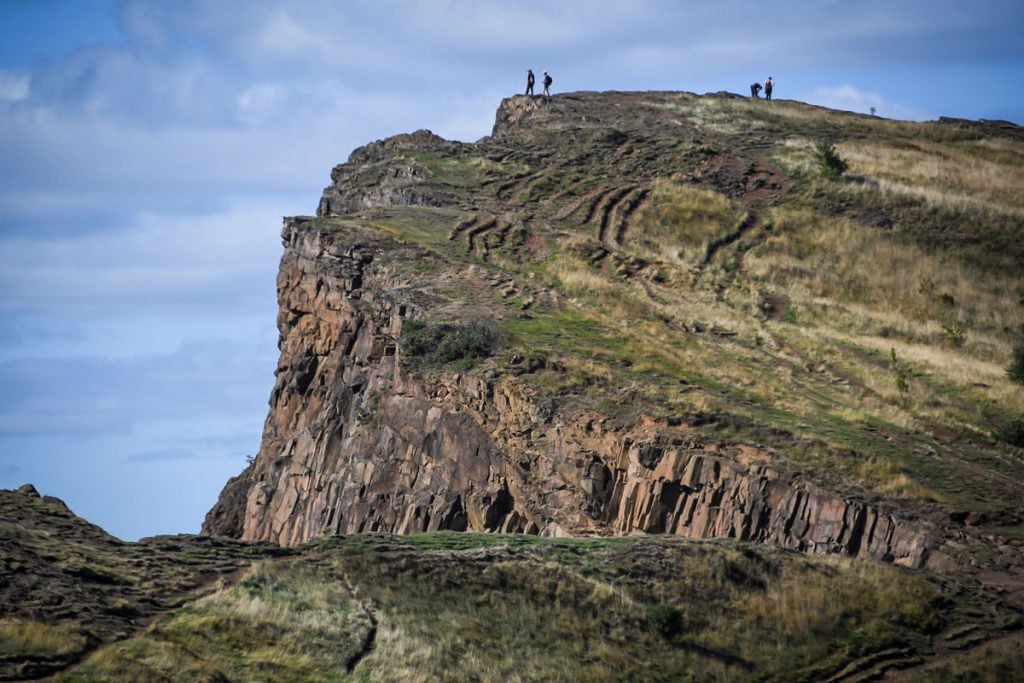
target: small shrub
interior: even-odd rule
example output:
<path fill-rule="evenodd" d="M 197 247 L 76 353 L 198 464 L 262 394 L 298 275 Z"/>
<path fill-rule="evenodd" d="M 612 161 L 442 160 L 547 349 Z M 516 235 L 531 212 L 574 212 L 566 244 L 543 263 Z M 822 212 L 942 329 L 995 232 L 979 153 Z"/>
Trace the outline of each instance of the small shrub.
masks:
<path fill-rule="evenodd" d="M 366 398 L 362 408 L 356 413 L 356 421 L 358 425 L 363 426 L 369 425 L 372 426 L 379 426 L 380 418 L 380 405 L 381 397 L 379 392 L 373 391 Z"/>
<path fill-rule="evenodd" d="M 967 332 L 966 328 L 960 323 L 955 322 L 948 325 L 942 325 L 943 337 L 947 343 L 956 348 L 962 348 L 966 342 Z"/>
<path fill-rule="evenodd" d="M 1007 375 L 1011 381 L 1020 384 L 1024 384 L 1024 342 L 1020 342 L 1015 345 L 1013 359 L 1007 370 Z"/>
<path fill-rule="evenodd" d="M 1014 419 L 996 430 L 992 435 L 999 440 L 1014 446 L 1024 448 L 1024 419 Z"/>
<path fill-rule="evenodd" d="M 419 362 L 433 366 L 452 364 L 468 367 L 478 360 L 490 356 L 498 344 L 498 334 L 490 324 L 481 321 L 462 323 L 429 323 L 422 321 L 406 321 L 403 326 L 401 337 L 401 348 L 404 359 L 410 362 Z"/>
<path fill-rule="evenodd" d="M 891 367 L 894 375 L 895 386 L 900 393 L 905 396 L 909 391 L 909 381 L 910 373 L 909 369 L 898 360 L 894 347 L 891 347 L 890 354 Z"/>
<path fill-rule="evenodd" d="M 647 625 L 667 639 L 671 638 L 682 632 L 684 625 L 684 615 L 682 611 L 673 605 L 660 603 L 647 606 L 645 620 Z"/>
<path fill-rule="evenodd" d="M 816 144 L 815 153 L 817 159 L 819 172 L 824 176 L 831 179 L 838 179 L 848 170 L 848 163 L 840 157 L 832 144 L 823 141 Z"/>

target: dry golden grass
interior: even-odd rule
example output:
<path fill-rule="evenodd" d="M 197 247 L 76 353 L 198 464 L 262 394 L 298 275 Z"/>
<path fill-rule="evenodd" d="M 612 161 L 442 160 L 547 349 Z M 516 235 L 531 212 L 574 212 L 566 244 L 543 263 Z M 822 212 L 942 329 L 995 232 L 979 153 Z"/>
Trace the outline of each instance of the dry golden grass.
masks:
<path fill-rule="evenodd" d="M 353 601 L 340 577 L 295 561 L 265 561 L 253 566 L 237 584 L 190 603 L 167 620 L 155 624 L 143 635 L 99 649 L 71 674 L 71 680 L 219 680 L 225 677 L 234 680 L 333 680 L 349 658 L 357 651 L 372 625 L 364 609 Z"/>
<path fill-rule="evenodd" d="M 922 198 L 931 204 L 961 211 L 975 210 L 1021 218 L 1024 214 L 1024 166 L 1014 159 L 1006 161 L 983 157 L 970 147 L 922 141 L 911 147 L 895 147 L 891 145 L 857 141 L 840 144 L 837 148 L 840 154 L 850 165 L 850 173 L 875 180 L 882 191 Z"/>
<path fill-rule="evenodd" d="M 910 575 L 874 564 L 833 557 L 805 565 L 804 571 L 792 570 L 772 580 L 763 592 L 752 593 L 744 603 L 752 623 L 773 624 L 776 628 L 769 637 L 757 644 L 760 656 L 786 656 L 796 643 L 802 643 L 806 658 L 825 660 L 834 655 L 826 645 L 831 635 L 840 630 L 855 628 L 877 618 L 880 622 L 921 624 L 925 629 L 940 622 L 940 616 L 931 605 L 938 592 Z M 856 604 L 857 615 L 850 609 Z"/>
<path fill-rule="evenodd" d="M 62 656 L 81 651 L 87 642 L 76 624 L 50 624 L 32 620 L 12 619 L 0 619 L 0 656 L 6 657 L 43 656 Z"/>
<path fill-rule="evenodd" d="M 667 180 L 659 180 L 654 184 L 650 200 L 637 217 L 635 227 L 629 234 L 628 247 L 648 257 L 676 264 L 683 263 L 694 265 L 701 261 L 710 242 L 734 229 L 744 217 L 727 197 L 717 192 Z"/>
<path fill-rule="evenodd" d="M 839 219 L 830 219 L 814 212 L 779 209 L 775 213 L 776 233 L 747 255 L 745 263 L 750 277 L 777 287 L 804 304 L 828 302 L 845 307 L 848 321 L 861 320 L 860 332 L 882 333 L 936 344 L 942 342 L 943 326 L 960 325 L 965 329 L 965 350 L 990 357 L 1009 356 L 1010 342 L 1005 329 L 1015 327 L 1020 318 L 1019 306 L 1009 294 L 1018 290 L 1022 284 L 1019 278 L 980 272 L 948 255 L 930 253 L 912 244 L 898 243 L 882 233 Z"/>
<path fill-rule="evenodd" d="M 326 582 L 323 577 L 301 570 L 283 573 L 278 568 L 264 562 L 253 566 L 238 586 L 221 590 L 196 602 L 196 607 L 216 611 L 226 611 L 253 619 L 285 624 L 300 630 L 309 630 L 343 637 L 366 626 L 366 616 L 351 603 L 351 599 L 337 582 Z"/>

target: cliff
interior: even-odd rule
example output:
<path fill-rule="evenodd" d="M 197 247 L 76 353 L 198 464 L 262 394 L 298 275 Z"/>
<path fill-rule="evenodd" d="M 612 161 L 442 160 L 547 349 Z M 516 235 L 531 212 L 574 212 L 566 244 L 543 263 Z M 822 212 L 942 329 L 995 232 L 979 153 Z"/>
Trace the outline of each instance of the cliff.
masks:
<path fill-rule="evenodd" d="M 248 468 L 228 483 L 202 532 L 295 545 L 330 534 L 444 530 L 510 532 L 555 536 L 653 533 L 751 540 L 816 554 L 830 553 L 950 570 L 980 547 L 1001 557 L 1018 552 L 1015 539 L 975 533 L 978 521 L 1013 522 L 1023 505 L 1013 473 L 1024 470 L 1020 456 L 945 418 L 972 410 L 959 407 L 939 419 L 894 417 L 916 407 L 880 385 L 893 368 L 841 318 L 813 312 L 822 291 L 808 293 L 805 326 L 786 318 L 802 299 L 756 260 L 799 232 L 796 219 L 862 226 L 882 241 L 901 225 L 912 244 L 921 207 L 885 198 L 852 203 L 849 186 L 818 179 L 803 166 L 815 135 L 854 141 L 867 139 L 877 122 L 790 103 L 762 112 L 733 97 L 658 93 L 602 93 L 503 101 L 492 135 L 473 144 L 450 142 L 424 131 L 371 143 L 334 169 L 315 216 L 285 219 L 278 281 L 280 357 L 260 451 Z M 914 135 L 949 136 L 942 124 L 910 124 Z M 973 487 L 949 493 L 963 465 Z M 1001 494 L 998 503 L 975 494 L 984 486 Z M 835 294 L 814 310 L 838 306 Z M 825 276 L 810 265 L 806 280 Z"/>

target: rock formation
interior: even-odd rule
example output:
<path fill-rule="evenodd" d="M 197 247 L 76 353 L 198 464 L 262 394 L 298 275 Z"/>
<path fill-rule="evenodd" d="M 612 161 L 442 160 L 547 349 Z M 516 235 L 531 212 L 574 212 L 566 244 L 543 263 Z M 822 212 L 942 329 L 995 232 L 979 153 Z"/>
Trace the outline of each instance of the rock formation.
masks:
<path fill-rule="evenodd" d="M 474 144 L 451 143 L 424 131 L 369 144 L 333 171 L 315 217 L 287 218 L 282 233 L 284 250 L 278 278 L 280 357 L 261 449 L 247 469 L 229 482 L 205 523 L 203 532 L 294 545 L 325 535 L 370 532 L 406 533 L 447 529 L 558 535 L 660 533 L 757 541 L 816 554 L 833 553 L 946 570 L 954 565 L 935 526 L 922 516 L 844 489 L 830 490 L 828 479 L 803 476 L 776 450 L 740 440 L 713 440 L 698 428 L 699 416 L 642 409 L 627 420 L 572 390 L 546 387 L 533 375 L 571 376 L 551 360 L 514 346 L 474 364 L 419 364 L 403 343 L 403 328 L 413 321 L 482 321 L 498 327 L 530 319 L 537 307 L 567 307 L 565 292 L 549 281 L 531 276 L 529 265 L 548 258 L 566 221 L 595 226 L 596 235 L 570 247 L 638 287 L 658 285 L 661 264 L 624 253 L 622 244 L 658 179 L 675 173 L 729 196 L 749 216 L 732 239 L 737 239 L 786 188 L 787 179 L 748 139 L 726 155 L 680 124 L 664 95 L 562 95 L 546 107 L 520 96 L 501 103 L 493 135 Z M 588 175 L 604 184 L 567 190 L 565 184 Z M 628 387 L 610 386 L 606 396 L 628 405 L 631 397 L 615 398 Z"/>

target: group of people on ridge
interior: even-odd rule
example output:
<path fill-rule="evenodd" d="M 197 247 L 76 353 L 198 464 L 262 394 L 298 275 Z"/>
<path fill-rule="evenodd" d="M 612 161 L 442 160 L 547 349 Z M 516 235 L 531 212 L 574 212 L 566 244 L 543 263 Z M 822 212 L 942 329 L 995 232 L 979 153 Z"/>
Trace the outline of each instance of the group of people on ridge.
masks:
<path fill-rule="evenodd" d="M 765 99 L 770 100 L 772 99 L 772 94 L 774 83 L 772 78 L 770 75 L 765 82 L 763 87 L 765 94 Z M 755 82 L 750 86 L 751 90 L 751 98 L 759 98 L 759 93 L 763 86 L 759 82 Z"/>
<path fill-rule="evenodd" d="M 750 85 L 752 98 L 759 98 L 759 93 L 763 88 L 765 95 L 765 99 L 771 100 L 774 84 L 773 78 L 770 75 L 766 80 L 763 86 L 760 82 L 756 82 Z M 534 96 L 534 88 L 536 79 L 532 69 L 527 68 L 527 80 L 525 96 Z M 553 79 L 548 72 L 544 69 L 542 82 L 543 86 L 542 96 L 550 98 L 550 87 L 553 83 Z"/>
<path fill-rule="evenodd" d="M 534 91 L 535 77 L 532 69 L 527 69 L 527 83 L 525 95 L 528 96 L 534 96 Z M 554 80 L 552 78 L 545 69 L 543 72 L 543 90 L 542 94 L 546 97 L 550 97 L 550 93 L 549 89 Z"/>

